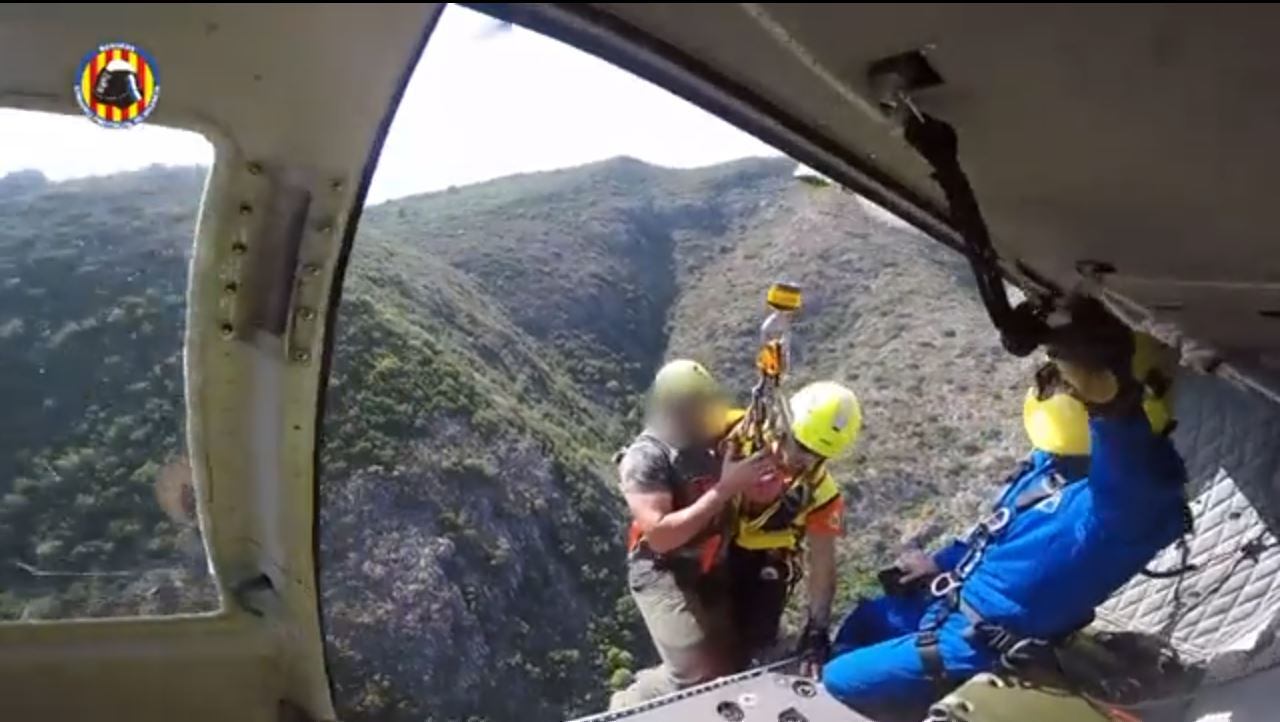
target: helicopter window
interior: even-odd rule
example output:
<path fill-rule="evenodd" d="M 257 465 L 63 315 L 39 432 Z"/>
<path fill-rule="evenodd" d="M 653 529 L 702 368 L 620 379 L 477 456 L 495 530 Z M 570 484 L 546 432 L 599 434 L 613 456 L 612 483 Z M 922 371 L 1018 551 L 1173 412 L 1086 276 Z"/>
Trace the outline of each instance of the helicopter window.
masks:
<path fill-rule="evenodd" d="M 182 351 L 187 271 L 197 210 L 213 148 L 198 134 L 146 125 L 125 130 L 100 128 L 84 117 L 0 109 L 0 325 L 0 569 L 0 620 L 27 620 L 173 614 L 216 610 L 218 602 L 201 541 L 186 457 Z"/>

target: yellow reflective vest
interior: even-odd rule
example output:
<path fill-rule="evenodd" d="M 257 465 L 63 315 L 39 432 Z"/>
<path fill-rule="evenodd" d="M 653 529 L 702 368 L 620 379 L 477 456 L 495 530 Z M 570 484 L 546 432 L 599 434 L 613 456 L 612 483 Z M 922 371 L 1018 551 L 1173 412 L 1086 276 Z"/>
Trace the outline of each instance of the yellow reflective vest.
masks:
<path fill-rule="evenodd" d="M 797 549 L 804 537 L 809 516 L 831 504 L 839 501 L 840 489 L 824 465 L 820 465 L 809 473 L 792 481 L 779 497 L 763 510 L 754 513 L 739 507 L 733 543 L 747 550 Z"/>
<path fill-rule="evenodd" d="M 797 550 L 806 534 L 806 524 L 810 515 L 840 500 L 841 492 L 833 477 L 826 469 L 823 463 L 806 473 L 792 480 L 779 496 L 762 510 L 750 511 L 744 508 L 741 499 L 735 506 L 732 529 L 733 545 L 749 550 Z M 731 409 L 726 413 L 724 436 L 732 435 L 746 414 L 746 409 Z"/>

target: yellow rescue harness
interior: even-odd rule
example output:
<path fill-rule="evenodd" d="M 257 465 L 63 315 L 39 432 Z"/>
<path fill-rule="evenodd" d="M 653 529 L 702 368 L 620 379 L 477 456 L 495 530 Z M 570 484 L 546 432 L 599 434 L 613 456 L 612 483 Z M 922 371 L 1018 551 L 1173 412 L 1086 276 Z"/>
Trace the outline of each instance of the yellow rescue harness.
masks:
<path fill-rule="evenodd" d="M 752 514 L 739 509 L 733 543 L 745 549 L 754 550 L 776 549 L 793 550 L 798 549 L 804 537 L 808 516 L 840 498 L 840 490 L 830 473 L 824 469 L 824 465 L 820 465 L 808 473 L 792 481 L 790 486 L 771 504 L 762 511 Z"/>
<path fill-rule="evenodd" d="M 804 473 L 792 479 L 777 497 L 762 510 L 750 512 L 740 499 L 735 509 L 733 543 L 742 548 L 752 550 L 765 550 L 769 549 L 792 550 L 798 549 L 804 537 L 806 523 L 809 515 L 838 500 L 841 491 L 823 462 Z M 767 421 L 744 411 L 731 411 L 730 419 L 737 418 L 737 424 L 725 435 L 738 444 L 737 452 L 742 455 L 754 453 L 757 442 L 776 450 L 777 436 Z M 748 429 L 743 427 L 753 421 L 761 425 L 755 429 Z"/>
<path fill-rule="evenodd" d="M 737 454 L 744 456 L 764 448 L 777 452 L 778 438 L 789 432 L 790 418 L 786 403 L 781 397 L 779 386 L 789 364 L 790 318 L 802 304 L 800 288 L 778 282 L 770 287 L 766 300 L 773 312 L 761 327 L 762 344 L 755 362 L 761 378 L 753 389 L 750 406 L 738 414 L 738 419 L 726 435 Z M 748 511 L 740 498 L 734 508 L 733 544 L 743 549 L 796 551 L 803 541 L 806 521 L 810 514 L 838 500 L 841 492 L 822 462 L 803 474 L 790 480 L 777 498 L 761 511 Z"/>

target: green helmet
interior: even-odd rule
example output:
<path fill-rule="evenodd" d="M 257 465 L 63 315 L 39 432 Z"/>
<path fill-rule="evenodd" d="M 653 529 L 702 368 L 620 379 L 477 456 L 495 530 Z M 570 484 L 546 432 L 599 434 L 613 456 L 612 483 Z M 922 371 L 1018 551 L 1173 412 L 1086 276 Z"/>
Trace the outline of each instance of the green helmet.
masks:
<path fill-rule="evenodd" d="M 654 401 L 661 405 L 692 399 L 717 397 L 720 393 L 720 387 L 714 378 L 702 364 L 688 359 L 677 359 L 667 363 L 657 372 L 652 387 L 652 396 Z"/>

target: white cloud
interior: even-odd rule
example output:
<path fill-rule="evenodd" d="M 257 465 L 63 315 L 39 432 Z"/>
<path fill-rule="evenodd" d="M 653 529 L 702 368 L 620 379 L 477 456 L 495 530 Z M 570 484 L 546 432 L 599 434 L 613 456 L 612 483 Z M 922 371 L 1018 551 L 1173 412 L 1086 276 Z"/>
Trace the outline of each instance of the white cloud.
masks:
<path fill-rule="evenodd" d="M 680 98 L 578 50 L 523 29 L 504 25 L 475 12 L 452 6 L 446 12 L 415 73 L 391 129 L 370 191 L 371 202 L 524 172 L 565 167 L 625 154 L 659 165 L 690 168 L 747 156 L 777 153 L 768 146 Z M 106 130 L 81 117 L 0 109 L 0 175 L 23 168 L 37 168 L 54 180 L 140 168 L 154 163 L 177 164 L 210 163 L 212 148 L 196 134 L 146 124 L 126 130 Z"/>

